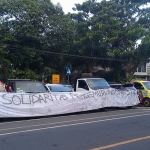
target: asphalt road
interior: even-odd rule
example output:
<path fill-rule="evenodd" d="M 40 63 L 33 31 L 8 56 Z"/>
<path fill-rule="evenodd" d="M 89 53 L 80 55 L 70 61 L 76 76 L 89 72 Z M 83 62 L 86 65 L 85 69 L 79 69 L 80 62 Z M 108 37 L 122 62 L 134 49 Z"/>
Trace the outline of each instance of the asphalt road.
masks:
<path fill-rule="evenodd" d="M 141 150 L 150 150 L 150 108 L 140 107 L 136 107 L 131 109 L 107 109 L 104 111 L 96 111 L 57 116 L 46 117 L 34 118 L 28 118 L 6 119 L 0 119 L 0 150 L 92 150 Z"/>

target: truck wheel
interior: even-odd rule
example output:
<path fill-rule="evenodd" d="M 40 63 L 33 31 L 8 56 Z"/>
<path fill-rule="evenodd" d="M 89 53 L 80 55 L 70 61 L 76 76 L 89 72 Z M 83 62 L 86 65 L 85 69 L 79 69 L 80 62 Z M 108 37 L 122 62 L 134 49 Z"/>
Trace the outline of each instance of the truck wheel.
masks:
<path fill-rule="evenodd" d="M 105 111 L 105 108 L 101 108 L 98 110 L 102 111 Z"/>
<path fill-rule="evenodd" d="M 128 109 L 130 109 L 134 106 L 127 106 Z"/>
<path fill-rule="evenodd" d="M 150 100 L 149 99 L 145 99 L 143 100 L 143 104 L 145 107 L 149 107 L 150 105 Z"/>

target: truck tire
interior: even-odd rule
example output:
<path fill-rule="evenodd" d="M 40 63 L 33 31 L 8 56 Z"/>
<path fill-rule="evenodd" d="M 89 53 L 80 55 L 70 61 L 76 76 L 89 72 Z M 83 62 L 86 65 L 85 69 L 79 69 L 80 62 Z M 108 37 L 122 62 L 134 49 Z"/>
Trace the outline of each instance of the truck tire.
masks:
<path fill-rule="evenodd" d="M 101 108 L 98 110 L 102 111 L 105 111 L 105 108 Z"/>
<path fill-rule="evenodd" d="M 127 106 L 128 110 L 129 109 L 133 108 L 133 106 Z"/>
<path fill-rule="evenodd" d="M 150 105 L 150 99 L 147 98 L 143 100 L 143 104 L 145 107 L 149 107 Z"/>

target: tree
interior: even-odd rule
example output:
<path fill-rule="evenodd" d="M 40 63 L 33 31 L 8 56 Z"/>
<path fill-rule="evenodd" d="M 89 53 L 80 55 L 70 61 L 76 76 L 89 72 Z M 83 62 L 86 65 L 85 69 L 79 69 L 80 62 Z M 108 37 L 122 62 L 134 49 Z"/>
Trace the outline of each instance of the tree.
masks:
<path fill-rule="evenodd" d="M 64 13 L 59 5 L 54 5 L 48 0 L 43 1 L 35 0 L 32 1 L 28 0 L 2 0 L 0 8 L 1 12 L 1 21 L 3 26 L 7 26 L 8 31 L 11 35 L 12 39 L 6 42 L 7 45 L 5 50 L 9 51 L 9 56 L 11 63 L 12 61 L 14 66 L 20 73 L 25 75 L 25 72 L 23 70 L 29 69 L 39 74 L 44 70 L 40 68 L 43 68 L 47 66 L 54 67 L 46 63 L 46 61 L 44 65 L 45 58 L 47 58 L 44 51 L 58 53 L 65 53 L 70 51 L 72 44 L 73 26 L 73 22 L 68 15 L 64 15 Z M 59 58 L 57 61 L 59 62 Z M 53 59 L 50 60 L 53 61 Z"/>
<path fill-rule="evenodd" d="M 0 23 L 0 77 L 1 75 L 0 80 L 4 81 L 2 82 L 6 82 L 6 81 L 8 77 L 8 68 L 10 64 L 8 56 L 8 53 L 4 50 L 6 47 L 5 41 L 8 41 L 11 37 L 8 31 L 8 28 L 6 26 L 2 26 Z"/>
<path fill-rule="evenodd" d="M 62 79 L 65 79 L 65 67 L 68 65 L 76 67 L 85 63 L 80 59 L 73 59 L 67 54 L 85 56 L 84 59 L 88 72 L 92 72 L 94 65 L 101 65 L 113 67 L 116 71 L 118 76 L 119 76 L 121 68 L 126 70 L 126 78 L 130 78 L 138 66 L 148 60 L 149 56 L 149 26 L 149 9 L 140 7 L 148 2 L 148 0 L 138 1 L 140 0 L 114 0 L 106 1 L 104 0 L 99 3 L 95 0 L 88 0 L 81 4 L 76 4 L 74 10 L 80 11 L 77 14 L 75 13 L 65 15 L 60 5 L 54 5 L 48 0 L 41 1 L 37 0 L 1 0 L 0 5 L 0 34 L 2 54 L 3 59 L 9 60 L 14 67 L 14 69 L 18 71 L 17 75 L 27 76 L 26 71 L 36 78 L 42 76 L 44 68 L 50 68 L 61 74 Z M 141 40 L 141 44 L 137 45 L 137 40 Z M 8 56 L 3 51 L 8 52 Z M 120 64 L 118 68 L 118 63 Z"/>
<path fill-rule="evenodd" d="M 59 15 L 56 14 L 55 13 L 53 22 L 52 23 L 50 17 L 47 21 L 48 23 L 46 24 L 51 24 L 50 28 L 47 27 L 47 31 L 45 33 L 45 43 L 44 48 L 47 53 L 47 56 L 44 57 L 44 61 L 47 68 L 48 67 L 54 69 L 60 74 L 62 82 L 65 82 L 66 77 L 65 68 L 68 64 L 72 66 L 71 64 L 73 60 L 72 59 L 68 57 L 64 57 L 64 54 L 73 54 L 74 52 L 74 44 L 73 42 L 75 34 L 75 27 L 74 23 L 71 19 L 69 15 L 64 15 L 64 14 L 60 8 L 59 7 L 56 9 L 60 10 L 60 11 Z"/>
<path fill-rule="evenodd" d="M 81 53 L 90 56 L 99 57 L 104 59 L 108 59 L 108 61 L 114 60 L 116 61 L 112 61 L 112 66 L 118 74 L 120 65 L 125 68 L 126 74 L 126 78 L 128 79 L 132 76 L 136 69 L 141 63 L 144 59 L 150 56 L 149 51 L 146 51 L 147 57 L 140 57 L 142 50 L 137 45 L 137 41 L 141 39 L 143 41 L 146 36 L 148 31 L 149 25 L 148 27 L 147 21 L 149 20 L 148 16 L 149 12 L 147 8 L 141 8 L 139 7 L 147 3 L 148 1 L 129 1 L 118 0 L 102 1 L 98 4 L 96 1 L 88 0 L 81 5 L 77 4 L 76 6 L 76 10 L 81 11 L 73 16 L 77 21 L 78 25 L 79 36 L 79 40 L 76 41 L 79 43 Z M 121 64 L 117 66 L 118 62 Z M 121 62 L 120 60 L 126 60 Z"/>
<path fill-rule="evenodd" d="M 40 1 L 32 0 L 34 1 L 28 1 L 20 0 L 22 1 L 14 0 L 2 0 L 1 3 L 0 7 L 1 11 L 0 16 L 1 20 L 1 24 L 4 28 L 6 25 L 8 35 L 4 35 L 6 37 L 4 42 L 6 46 L 5 50 L 8 51 L 9 59 L 17 71 L 18 70 L 23 70 L 22 72 L 27 69 L 29 68 L 38 73 L 40 69 L 41 66 L 40 66 L 42 58 L 41 59 L 40 55 L 33 51 L 37 49 L 38 48 L 42 48 L 42 44 L 41 42 L 43 30 L 42 23 L 43 16 L 42 15 L 42 9 L 40 9 Z"/>
<path fill-rule="evenodd" d="M 96 59 L 95 61 L 94 57 L 101 56 L 105 56 L 105 51 L 98 45 L 97 44 L 94 38 L 92 38 L 93 31 L 92 30 L 92 17 L 90 16 L 94 15 L 91 13 L 91 11 L 94 7 L 96 4 L 97 3 L 93 0 L 88 0 L 90 1 L 87 1 L 82 4 L 76 4 L 74 10 L 79 12 L 77 13 L 71 14 L 71 16 L 75 22 L 76 24 L 76 35 L 75 42 L 74 42 L 76 46 L 76 54 L 84 56 L 88 56 L 84 58 L 87 68 L 87 72 L 92 72 L 93 70 L 94 65 L 96 64 Z M 89 59 L 88 57 L 93 57 L 93 59 Z"/>
<path fill-rule="evenodd" d="M 122 63 L 122 67 L 126 68 L 125 69 L 127 79 L 133 78 L 132 77 L 138 66 L 147 61 L 147 59 L 150 55 L 150 51 L 148 51 L 145 49 L 139 49 L 141 48 L 137 45 L 138 40 L 144 40 L 144 39 L 147 34 L 148 29 L 146 26 L 148 19 L 149 21 L 148 15 L 149 9 L 145 8 L 141 8 L 142 5 L 147 4 L 148 1 L 139 1 L 141 2 L 135 1 L 120 1 L 112 0 L 112 7 L 108 9 L 111 13 L 112 15 L 115 11 L 117 12 L 114 18 L 111 20 L 119 23 L 121 23 L 117 25 L 117 31 L 114 27 L 109 33 L 113 38 L 109 38 L 109 41 L 110 49 L 108 53 L 112 56 L 112 58 L 128 60 L 126 62 Z M 144 53 L 148 54 L 144 56 L 143 53 Z M 114 32 L 114 36 L 111 35 Z M 146 22 L 142 21 L 145 20 Z"/>

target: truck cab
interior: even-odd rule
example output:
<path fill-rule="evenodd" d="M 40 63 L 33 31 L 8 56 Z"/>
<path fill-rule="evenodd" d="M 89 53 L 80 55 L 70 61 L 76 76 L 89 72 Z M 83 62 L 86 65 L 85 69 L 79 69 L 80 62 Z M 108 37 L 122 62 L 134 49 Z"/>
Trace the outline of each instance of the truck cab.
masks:
<path fill-rule="evenodd" d="M 91 91 L 95 90 L 102 89 L 110 88 L 110 86 L 106 80 L 102 78 L 79 78 L 81 79 L 77 79 L 75 84 L 74 87 L 74 91 Z"/>

